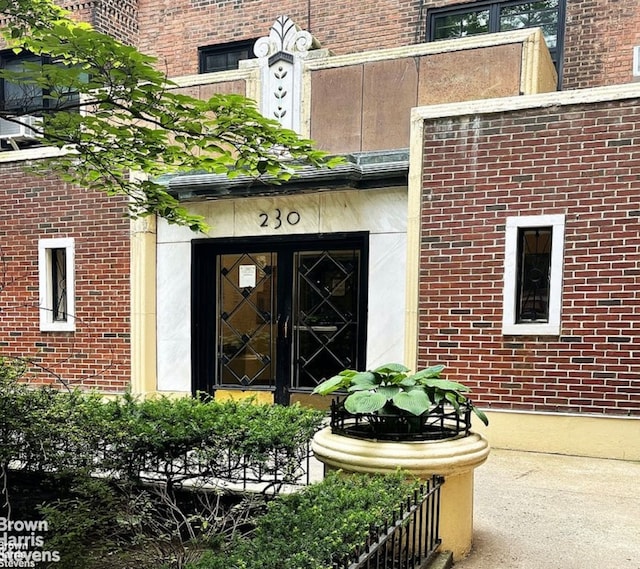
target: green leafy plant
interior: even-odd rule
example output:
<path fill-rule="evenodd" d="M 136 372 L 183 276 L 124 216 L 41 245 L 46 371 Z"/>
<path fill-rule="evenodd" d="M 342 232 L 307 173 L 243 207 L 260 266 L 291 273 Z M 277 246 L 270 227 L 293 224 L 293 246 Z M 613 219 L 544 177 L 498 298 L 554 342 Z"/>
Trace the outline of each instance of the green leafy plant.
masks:
<path fill-rule="evenodd" d="M 25 382 L 25 363 L 0 357 L 0 516 L 15 519 L 43 518 L 51 525 L 46 544 L 61 554 L 60 569 L 128 567 L 177 569 L 200 557 L 203 551 L 217 550 L 253 528 L 254 517 L 263 511 L 266 500 L 302 478 L 310 439 L 323 422 L 324 413 L 296 405 L 287 407 L 255 404 L 249 401 L 218 401 L 208 398 L 152 398 L 140 400 L 129 394 L 106 402 L 100 395 L 78 391 L 60 391 L 48 386 L 35 387 Z M 264 495 L 225 492 L 225 483 L 243 480 L 243 476 L 262 477 Z"/>
<path fill-rule="evenodd" d="M 79 22 L 52 0 L 0 0 L 0 37 L 18 55 L 46 56 L 42 63 L 27 63 L 19 72 L 0 68 L 0 80 L 8 81 L 26 92 L 44 92 L 39 108 L 31 99 L 25 99 L 22 111 L 0 109 L 0 118 L 22 125 L 26 114 L 44 118 L 37 130 L 42 144 L 62 150 L 59 154 L 46 162 L 46 168 L 40 160 L 31 170 L 35 173 L 56 172 L 64 181 L 128 198 L 130 216 L 134 218 L 156 214 L 169 222 L 184 225 L 195 231 L 206 231 L 207 226 L 202 217 L 193 214 L 170 193 L 160 179 L 164 174 L 197 171 L 230 176 L 249 176 L 273 185 L 287 181 L 302 165 L 320 167 L 336 165 L 337 160 L 314 148 L 313 143 L 261 114 L 255 102 L 235 94 L 217 94 L 204 101 L 184 93 L 161 70 L 157 60 L 94 29 L 87 23 Z"/>
<path fill-rule="evenodd" d="M 385 475 L 345 474 L 333 471 L 323 481 L 309 486 L 296 493 L 285 495 L 281 494 L 270 503 L 265 514 L 257 519 L 255 530 L 250 540 L 244 539 L 236 540 L 228 550 L 205 555 L 200 562 L 189 565 L 189 569 L 325 569 L 336 566 L 336 562 L 365 542 L 372 526 L 381 527 L 388 520 L 392 520 L 402 504 L 416 491 L 418 484 L 401 472 Z"/>
<path fill-rule="evenodd" d="M 464 405 L 472 409 L 481 421 L 487 426 L 488 420 L 485 414 L 471 403 L 464 393 L 470 391 L 467 387 L 457 382 L 447 380 L 439 377 L 445 365 L 435 365 L 410 374 L 408 368 L 399 363 L 389 363 L 370 371 L 361 372 L 347 369 L 319 384 L 314 390 L 315 394 L 326 395 L 345 389 L 348 395 L 344 401 L 344 407 L 350 414 L 407 414 L 418 417 L 428 413 L 435 408 L 450 404 L 459 415 Z"/>

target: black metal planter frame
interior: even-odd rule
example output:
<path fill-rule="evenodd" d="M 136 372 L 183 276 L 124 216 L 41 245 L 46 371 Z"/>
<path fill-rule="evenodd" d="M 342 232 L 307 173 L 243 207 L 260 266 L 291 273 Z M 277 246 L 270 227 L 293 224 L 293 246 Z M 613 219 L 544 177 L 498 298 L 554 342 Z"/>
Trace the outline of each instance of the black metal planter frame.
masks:
<path fill-rule="evenodd" d="M 332 433 L 354 438 L 388 441 L 417 441 L 440 440 L 461 436 L 469 436 L 471 425 L 471 415 L 472 407 L 468 404 L 461 404 L 458 411 L 452 405 L 444 404 L 437 405 L 419 417 L 396 412 L 383 411 L 369 414 L 351 414 L 344 407 L 344 398 L 337 397 L 332 401 L 330 425 Z"/>

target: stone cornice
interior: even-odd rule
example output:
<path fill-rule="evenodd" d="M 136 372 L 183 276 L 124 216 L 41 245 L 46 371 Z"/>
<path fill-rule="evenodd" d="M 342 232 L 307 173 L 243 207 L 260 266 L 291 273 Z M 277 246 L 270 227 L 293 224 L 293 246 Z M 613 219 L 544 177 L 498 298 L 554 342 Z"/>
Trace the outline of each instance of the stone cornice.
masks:
<path fill-rule="evenodd" d="M 161 177 L 160 181 L 165 184 L 169 192 L 180 200 L 211 199 L 260 195 L 287 194 L 314 191 L 346 189 L 371 189 L 376 188 L 406 186 L 409 166 L 407 150 L 352 153 L 346 156 L 344 163 L 332 168 L 318 168 L 306 166 L 299 169 L 291 179 L 276 185 L 269 178 L 261 179 L 244 176 L 229 179 L 226 175 L 199 173 L 179 174 Z"/>
<path fill-rule="evenodd" d="M 543 108 L 609 102 L 640 98 L 640 83 L 629 83 L 625 84 L 576 90 L 571 90 L 511 97 L 497 98 L 434 105 L 414 108 L 412 112 L 412 121 L 416 121 L 459 116 L 470 116 L 482 114 L 497 113 L 526 109 Z"/>

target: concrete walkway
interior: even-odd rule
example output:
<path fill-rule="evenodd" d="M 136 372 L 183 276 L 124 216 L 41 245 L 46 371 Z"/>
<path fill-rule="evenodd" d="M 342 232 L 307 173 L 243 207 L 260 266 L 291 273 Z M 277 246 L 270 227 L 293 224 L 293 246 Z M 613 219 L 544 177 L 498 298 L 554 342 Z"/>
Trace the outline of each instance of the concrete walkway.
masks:
<path fill-rule="evenodd" d="M 487 462 L 475 471 L 475 500 L 474 545 L 471 553 L 467 558 L 456 563 L 454 569 L 640 569 L 640 463 L 492 449 Z"/>

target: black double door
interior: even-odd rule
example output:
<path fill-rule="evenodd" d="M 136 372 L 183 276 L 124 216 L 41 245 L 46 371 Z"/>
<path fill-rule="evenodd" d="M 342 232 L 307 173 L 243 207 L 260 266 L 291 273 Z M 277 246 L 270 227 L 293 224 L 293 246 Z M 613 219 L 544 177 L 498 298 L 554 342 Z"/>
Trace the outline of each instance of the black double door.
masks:
<path fill-rule="evenodd" d="M 275 238 L 193 241 L 192 306 L 193 392 L 214 393 L 216 389 L 273 390 L 276 403 L 288 404 L 294 394 L 309 394 L 319 382 L 345 368 L 359 369 L 364 365 L 366 339 L 367 233 L 352 233 L 327 236 L 318 235 Z"/>

